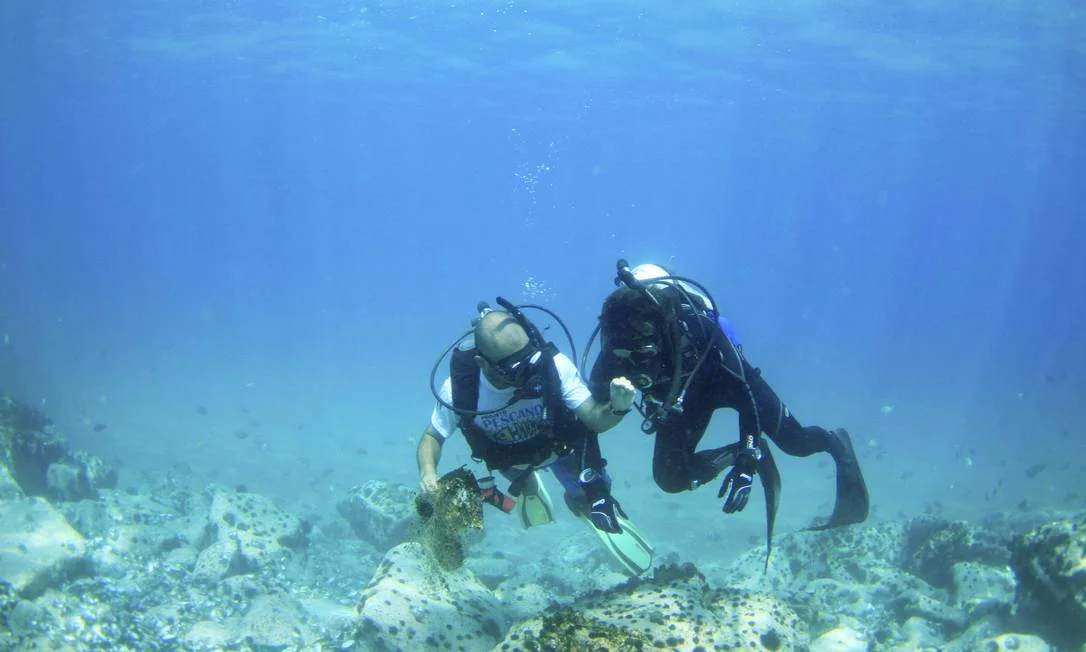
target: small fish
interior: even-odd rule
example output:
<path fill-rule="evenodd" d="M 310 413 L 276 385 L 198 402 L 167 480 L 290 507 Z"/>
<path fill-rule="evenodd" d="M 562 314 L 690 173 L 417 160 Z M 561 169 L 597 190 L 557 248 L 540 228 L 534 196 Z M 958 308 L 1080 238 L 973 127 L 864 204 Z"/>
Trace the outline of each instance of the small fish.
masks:
<path fill-rule="evenodd" d="M 906 471 L 901 474 L 900 479 L 901 480 L 907 480 L 913 477 L 914 476 L 914 472 L 910 471 Z"/>
<path fill-rule="evenodd" d="M 1047 465 L 1043 463 L 1038 463 L 1028 467 L 1025 471 L 1025 475 L 1031 479 L 1035 477 L 1039 474 L 1045 469 Z"/>
<path fill-rule="evenodd" d="M 245 431 L 241 430 L 235 430 L 233 434 L 234 434 L 235 438 L 240 439 L 238 440 L 243 440 L 249 437 L 249 433 Z"/>
<path fill-rule="evenodd" d="M 201 405 L 196 407 L 196 413 L 200 415 L 201 416 L 207 416 L 209 412 L 207 407 Z"/>
<path fill-rule="evenodd" d="M 99 433 L 105 430 L 106 430 L 107 426 L 105 424 L 99 423 L 95 423 L 93 427 L 93 431 L 97 433 Z"/>
<path fill-rule="evenodd" d="M 356 455 L 363 456 L 367 456 L 368 452 L 366 448 L 362 447 L 358 447 L 354 451 Z"/>

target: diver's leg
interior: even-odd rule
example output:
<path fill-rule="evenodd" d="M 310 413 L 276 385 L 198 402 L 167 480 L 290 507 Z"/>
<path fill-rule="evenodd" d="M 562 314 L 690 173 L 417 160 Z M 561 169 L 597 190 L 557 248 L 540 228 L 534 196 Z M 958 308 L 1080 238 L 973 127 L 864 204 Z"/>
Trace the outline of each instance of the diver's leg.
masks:
<path fill-rule="evenodd" d="M 829 450 L 830 435 L 826 430 L 817 426 L 804 427 L 795 419 L 776 393 L 763 378 L 760 371 L 744 360 L 744 372 L 756 404 L 761 431 L 768 436 L 786 453 L 793 456 L 804 457 Z"/>
<path fill-rule="evenodd" d="M 832 527 L 861 522 L 866 519 L 869 511 L 869 497 L 865 482 L 848 432 L 841 428 L 831 431 L 818 426 L 802 426 L 755 368 L 747 368 L 747 377 L 756 401 L 762 429 L 786 454 L 803 457 L 822 452 L 828 452 L 834 461 L 836 468 L 836 497 L 834 511 L 825 527 Z"/>
<path fill-rule="evenodd" d="M 517 498 L 517 512 L 523 528 L 529 528 L 554 522 L 553 507 L 549 496 L 537 470 L 533 469 L 521 470 L 516 482 Z"/>
<path fill-rule="evenodd" d="M 524 490 L 526 486 L 534 481 L 530 470 L 525 468 L 507 468 L 499 470 L 500 474 L 509 482 L 509 493 L 514 496 L 519 496 Z"/>
<path fill-rule="evenodd" d="M 713 479 L 727 464 L 717 465 L 716 461 L 727 447 L 695 453 L 695 449 L 702 438 L 712 416 L 712 409 L 707 406 L 688 405 L 682 414 L 673 416 L 659 428 L 656 434 L 653 462 L 653 477 L 659 487 L 667 493 L 676 493 L 693 489 Z"/>
<path fill-rule="evenodd" d="M 552 464 L 548 468 L 563 487 L 563 496 L 568 509 L 575 514 L 583 514 L 587 512 L 587 504 L 583 489 L 579 481 L 580 467 L 580 457 L 574 453 L 560 458 Z"/>

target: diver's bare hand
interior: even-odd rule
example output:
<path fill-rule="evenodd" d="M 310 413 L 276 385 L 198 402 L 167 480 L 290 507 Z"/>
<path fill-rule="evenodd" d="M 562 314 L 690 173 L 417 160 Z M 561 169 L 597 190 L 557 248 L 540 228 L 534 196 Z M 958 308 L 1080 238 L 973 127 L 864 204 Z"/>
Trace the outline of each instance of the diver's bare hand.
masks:
<path fill-rule="evenodd" d="M 420 486 L 423 492 L 427 494 L 433 494 L 438 488 L 438 477 L 436 473 L 431 472 L 427 473 L 423 473 L 420 477 Z"/>
<path fill-rule="evenodd" d="M 633 384 L 626 377 L 619 377 L 612 379 L 610 385 L 610 408 L 612 412 L 621 414 L 630 411 L 636 395 L 636 390 Z"/>

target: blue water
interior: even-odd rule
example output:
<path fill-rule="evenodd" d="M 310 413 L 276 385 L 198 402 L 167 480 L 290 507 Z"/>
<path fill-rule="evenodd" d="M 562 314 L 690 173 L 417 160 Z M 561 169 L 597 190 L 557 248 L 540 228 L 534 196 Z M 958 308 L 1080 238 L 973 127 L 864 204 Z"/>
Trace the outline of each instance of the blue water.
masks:
<path fill-rule="evenodd" d="M 1086 14 L 1074 1 L 989 3 L 773 2 L 148 2 L 5 1 L 0 17 L 0 389 L 43 407 L 74 444 L 117 460 L 130 484 L 184 462 L 199 481 L 245 484 L 270 495 L 330 504 L 350 485 L 370 477 L 415 483 L 414 445 L 433 407 L 426 381 L 435 356 L 467 327 L 476 302 L 500 295 L 557 309 L 583 346 L 613 279 L 616 258 L 662 263 L 709 286 L 743 338 L 747 353 L 803 422 L 851 428 L 869 480 L 878 518 L 917 512 L 933 501 L 968 515 L 1030 502 L 1055 505 L 1083 489 L 1086 296 Z M 718 514 L 714 491 L 665 498 L 650 482 L 650 442 L 631 422 L 603 440 L 628 506 L 656 538 L 699 536 L 727 523 L 760 532 L 760 507 L 731 518 Z M 812 458 L 781 460 L 786 482 L 781 517 L 786 529 L 829 511 L 831 470 Z M 736 437 L 734 414 L 720 412 L 705 441 L 717 446 Z M 669 531 L 668 518 L 681 503 L 692 533 Z M 467 459 L 463 448 L 446 453 L 445 470 Z M 1028 482 L 1023 469 L 1043 462 L 1047 468 Z"/>

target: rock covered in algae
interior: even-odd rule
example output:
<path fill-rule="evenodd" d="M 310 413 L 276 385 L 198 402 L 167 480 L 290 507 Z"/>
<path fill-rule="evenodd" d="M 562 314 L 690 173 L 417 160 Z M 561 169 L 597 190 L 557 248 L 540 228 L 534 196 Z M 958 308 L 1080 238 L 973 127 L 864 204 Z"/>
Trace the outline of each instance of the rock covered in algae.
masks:
<path fill-rule="evenodd" d="M 428 496 L 419 496 L 416 506 L 422 521 L 418 536 L 445 570 L 453 570 L 463 565 L 465 543 L 463 534 L 465 530 L 481 530 L 483 526 L 483 505 L 480 499 L 478 483 L 471 472 L 462 467 L 447 474 L 439 480 L 438 489 Z"/>
<path fill-rule="evenodd" d="M 1076 517 L 1047 524 L 1017 538 L 1013 543 L 1011 565 L 1018 580 L 1018 595 L 1022 614 L 1028 613 L 1048 639 L 1060 646 L 1075 647 L 1086 645 L 1086 513 Z"/>
<path fill-rule="evenodd" d="M 779 650 L 802 649 L 810 643 L 806 626 L 790 607 L 773 596 L 743 589 L 713 589 L 692 565 L 660 567 L 652 581 L 633 580 L 612 590 L 587 595 L 568 606 L 550 608 L 539 617 L 515 625 L 496 649 L 504 651 L 582 650 L 587 651 L 682 650 Z"/>
<path fill-rule="evenodd" d="M 98 498 L 98 490 L 114 488 L 117 482 L 117 472 L 111 465 L 89 453 L 70 450 L 66 441 L 54 428 L 51 421 L 40 411 L 33 407 L 3 395 L 0 399 L 0 467 L 6 467 L 0 474 L 0 495 L 4 498 L 18 498 L 24 495 L 45 497 L 53 501 L 75 501 Z"/>

